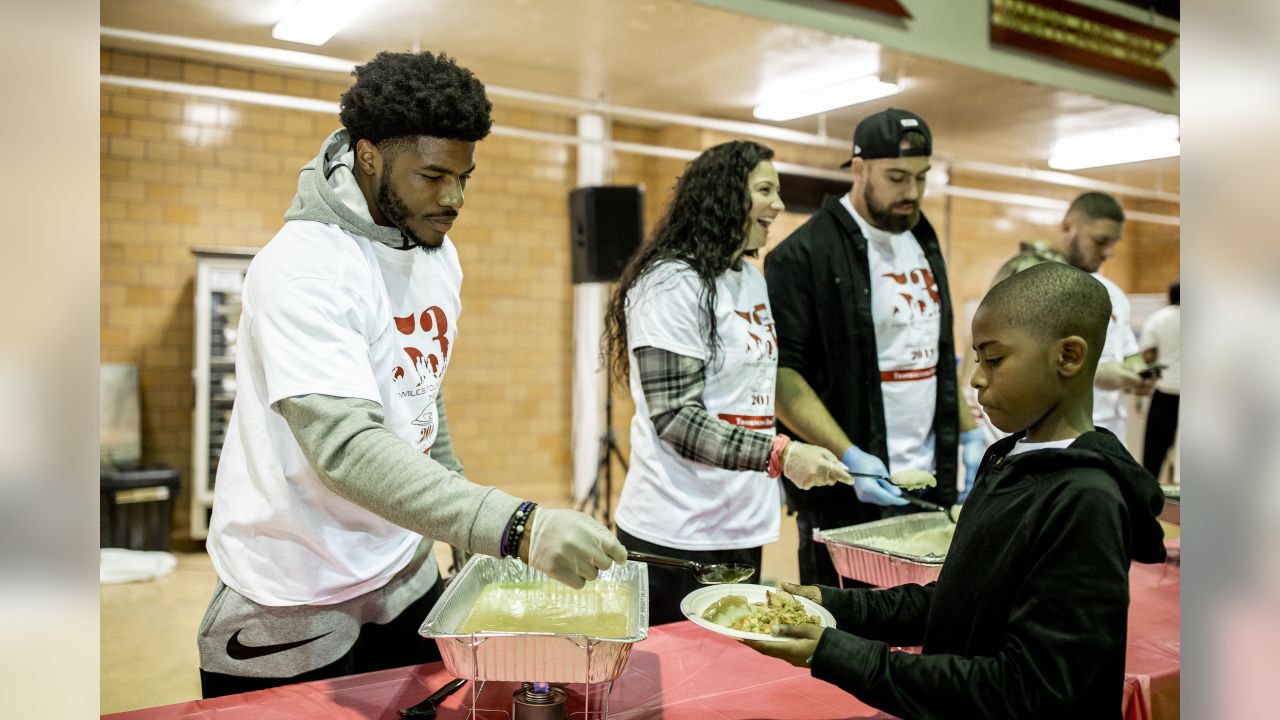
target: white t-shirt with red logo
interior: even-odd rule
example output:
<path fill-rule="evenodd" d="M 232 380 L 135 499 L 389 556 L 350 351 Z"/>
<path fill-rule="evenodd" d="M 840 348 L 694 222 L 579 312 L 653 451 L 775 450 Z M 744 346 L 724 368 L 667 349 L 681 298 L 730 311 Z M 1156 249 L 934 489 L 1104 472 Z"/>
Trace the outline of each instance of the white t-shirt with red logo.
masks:
<path fill-rule="evenodd" d="M 435 401 L 453 350 L 459 314 L 462 273 L 454 246 L 447 237 L 438 251 L 397 250 L 319 222 L 291 221 L 256 255 L 245 278 L 236 358 L 237 396 L 217 474 L 208 548 L 219 577 L 230 587 L 258 603 L 271 606 L 337 603 L 381 587 L 411 559 L 421 537 L 327 490 L 304 455 L 283 417 L 273 407 L 280 399 L 315 394 L 369 400 L 383 406 L 385 427 L 426 454 L 437 434 Z"/>
<path fill-rule="evenodd" d="M 684 550 L 717 550 L 755 547 L 779 540 L 781 487 L 764 472 L 727 470 L 685 459 L 659 437 L 651 419 L 632 354 L 629 386 L 637 409 L 631 423 L 631 458 L 616 517 L 619 527 L 642 540 Z M 703 402 L 710 415 L 763 434 L 773 435 L 778 348 L 765 280 L 755 266 L 745 262 L 740 269 L 726 271 L 716 279 L 716 329 L 723 344 L 714 363 L 706 364 Z M 704 330 L 700 327 L 699 278 L 687 264 L 667 261 L 656 266 L 631 288 L 627 297 L 628 348 L 653 347 L 707 362 L 710 355 Z"/>
<path fill-rule="evenodd" d="M 941 325 L 941 298 L 925 254 L 911 230 L 896 235 L 874 227 L 857 213 L 846 194 L 840 201 L 857 223 L 866 238 L 871 291 L 871 305 L 880 374 L 889 458 L 888 469 L 892 473 L 910 469 L 935 471 L 935 441 L 934 424 L 936 412 L 938 350 Z"/>

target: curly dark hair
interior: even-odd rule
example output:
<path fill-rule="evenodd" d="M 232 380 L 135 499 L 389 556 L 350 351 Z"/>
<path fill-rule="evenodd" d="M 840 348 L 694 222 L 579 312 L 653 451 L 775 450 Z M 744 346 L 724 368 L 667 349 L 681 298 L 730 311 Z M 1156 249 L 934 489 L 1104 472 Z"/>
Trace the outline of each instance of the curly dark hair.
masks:
<path fill-rule="evenodd" d="M 354 69 L 355 83 L 341 96 L 339 116 L 349 134 L 352 146 L 362 138 L 378 145 L 384 141 L 423 136 L 474 142 L 488 136 L 492 124 L 491 113 L 492 106 L 486 96 L 484 86 L 471 71 L 458 65 L 454 59 L 442 53 L 434 55 L 429 52 L 381 52 L 374 59 Z"/>
<path fill-rule="evenodd" d="M 710 147 L 692 161 L 678 180 L 670 201 L 647 241 L 629 261 L 609 302 L 602 346 L 602 362 L 610 364 L 615 381 L 626 385 L 629 369 L 626 310 L 628 293 L 644 275 L 661 262 L 672 260 L 689 264 L 701 281 L 699 326 L 706 335 L 709 365 L 716 361 L 722 345 L 715 323 L 716 279 L 730 267 L 745 241 L 752 200 L 748 186 L 749 175 L 759 163 L 774 158 L 773 150 L 759 143 L 737 140 Z"/>

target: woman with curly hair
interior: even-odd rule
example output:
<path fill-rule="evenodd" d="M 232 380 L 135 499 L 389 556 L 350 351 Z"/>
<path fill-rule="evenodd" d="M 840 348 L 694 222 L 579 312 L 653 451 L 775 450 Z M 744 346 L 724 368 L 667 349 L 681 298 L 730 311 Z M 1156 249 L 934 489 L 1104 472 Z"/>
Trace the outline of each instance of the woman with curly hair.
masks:
<path fill-rule="evenodd" d="M 480 80 L 448 56 L 423 53 L 383 53 L 355 70 L 355 82 L 341 99 L 342 128 L 325 140 L 318 156 L 304 167 L 285 224 L 255 257 L 245 278 L 236 356 L 239 385 L 217 474 L 208 548 L 219 579 L 198 636 L 203 694 L 209 697 L 440 659 L 434 642 L 418 636 L 417 629 L 443 590 L 432 546 L 437 539 L 469 552 L 518 558 L 576 588 L 627 554 L 605 527 L 575 510 L 535 509 L 531 502 L 468 481 L 451 449 L 441 387 L 457 341 L 462 271 L 449 232 L 463 206 L 463 190 L 475 167 L 475 146 L 491 131 L 490 105 Z"/>
<path fill-rule="evenodd" d="M 606 315 L 606 355 L 618 378 L 627 377 L 636 407 L 631 429 L 631 461 L 617 512 L 619 538 L 629 549 L 709 563 L 736 562 L 753 565 L 758 582 L 763 544 L 778 540 L 781 496 L 776 478 L 784 474 L 801 489 L 851 481 L 839 459 L 824 449 L 774 434 L 774 389 L 778 360 L 776 340 L 764 277 L 744 259 L 764 246 L 770 225 L 784 209 L 771 148 L 749 141 L 733 141 L 709 148 L 689 164 L 652 236 L 625 268 Z M 680 601 L 698 585 L 690 573 L 650 565 L 650 624 L 681 620 Z"/>

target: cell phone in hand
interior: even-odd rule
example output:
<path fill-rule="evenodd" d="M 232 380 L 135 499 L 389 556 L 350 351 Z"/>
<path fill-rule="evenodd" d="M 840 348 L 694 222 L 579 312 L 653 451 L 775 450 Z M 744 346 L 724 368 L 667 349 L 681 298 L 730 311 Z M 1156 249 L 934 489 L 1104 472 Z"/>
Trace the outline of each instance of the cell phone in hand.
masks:
<path fill-rule="evenodd" d="M 1138 370 L 1138 375 L 1142 378 L 1147 380 L 1160 378 L 1163 370 L 1168 366 L 1160 363 L 1154 363 L 1139 371 Z"/>

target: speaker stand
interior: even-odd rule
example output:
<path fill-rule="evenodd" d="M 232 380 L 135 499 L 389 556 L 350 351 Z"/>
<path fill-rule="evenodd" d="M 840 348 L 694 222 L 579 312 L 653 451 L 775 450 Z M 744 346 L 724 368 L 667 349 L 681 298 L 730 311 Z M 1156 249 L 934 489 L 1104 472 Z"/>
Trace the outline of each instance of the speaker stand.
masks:
<path fill-rule="evenodd" d="M 608 528 L 613 529 L 611 517 L 612 488 L 612 459 L 616 457 L 625 472 L 629 469 L 626 458 L 617 444 L 616 437 L 612 424 L 612 393 L 611 368 L 607 359 L 605 363 L 605 429 L 599 440 L 598 462 L 596 478 L 590 490 L 577 509 L 596 517 L 598 513 L 602 523 Z"/>

